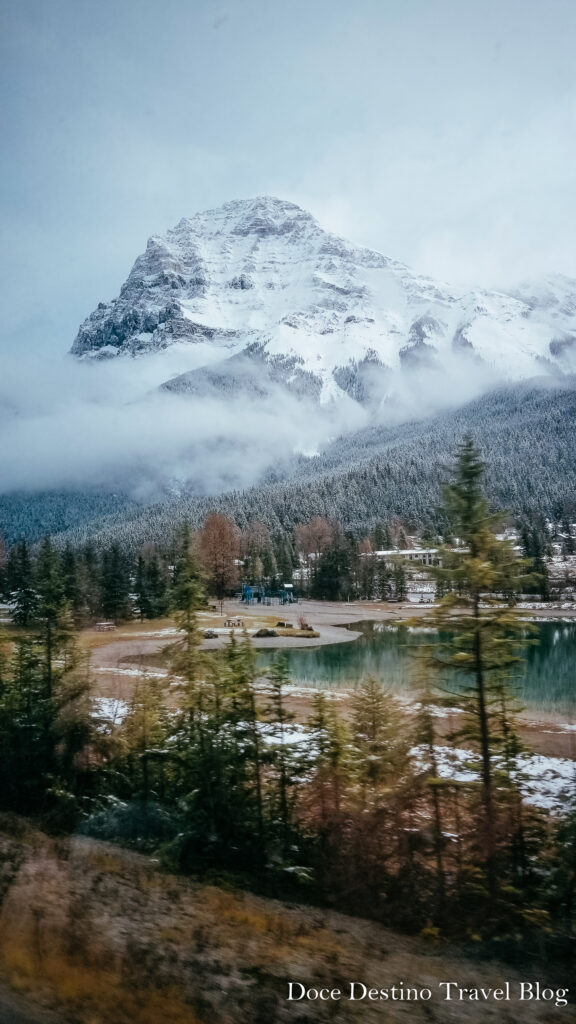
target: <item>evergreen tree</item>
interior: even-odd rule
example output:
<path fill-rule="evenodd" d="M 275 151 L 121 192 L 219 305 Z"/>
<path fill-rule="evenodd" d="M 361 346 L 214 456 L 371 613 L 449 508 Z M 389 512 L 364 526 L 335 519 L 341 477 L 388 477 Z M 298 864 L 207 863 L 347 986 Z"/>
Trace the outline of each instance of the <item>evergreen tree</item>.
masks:
<path fill-rule="evenodd" d="M 60 562 L 61 566 L 62 583 L 65 602 L 73 613 L 75 621 L 81 623 L 85 615 L 85 610 L 79 583 L 79 570 L 77 556 L 70 544 L 67 544 L 62 553 Z"/>
<path fill-rule="evenodd" d="M 169 774 L 169 753 L 166 749 L 170 734 L 170 718 L 166 707 L 163 689 L 158 680 L 142 674 L 133 690 L 128 712 L 120 731 L 122 750 L 117 767 L 127 781 L 129 798 L 142 806 L 143 821 L 140 825 L 140 834 L 144 839 L 149 830 L 149 823 L 145 820 L 150 802 L 162 802 L 168 796 Z"/>
<path fill-rule="evenodd" d="M 262 787 L 262 756 L 253 685 L 255 672 L 253 658 L 245 637 L 240 644 L 234 639 L 222 660 L 200 650 L 200 637 L 197 625 L 197 612 L 205 603 L 202 581 L 192 554 L 190 536 L 185 532 L 176 564 L 173 594 L 176 622 L 184 636 L 169 648 L 170 668 L 180 686 L 180 711 L 174 745 L 182 804 L 185 809 L 184 830 L 179 841 L 178 859 L 182 867 L 195 868 L 212 864 L 245 870 L 258 869 L 264 861 L 265 851 Z"/>
<path fill-rule="evenodd" d="M 73 639 L 60 646 L 57 666 L 53 666 L 49 689 L 46 678 L 46 638 L 27 637 L 15 639 L 12 654 L 4 654 L 0 668 L 0 802 L 2 808 L 23 813 L 50 813 L 54 824 L 72 824 L 82 796 L 86 789 L 86 776 L 78 757 L 88 743 L 91 731 L 88 709 L 88 673 L 85 659 L 80 655 Z"/>
<path fill-rule="evenodd" d="M 387 601 L 390 596 L 390 592 L 391 574 L 384 557 L 378 561 L 376 575 L 376 588 L 378 598 L 383 601 Z"/>
<path fill-rule="evenodd" d="M 394 565 L 392 573 L 394 595 L 397 601 L 405 601 L 407 596 L 407 582 L 405 566 L 402 560 L 398 558 L 394 560 Z"/>
<path fill-rule="evenodd" d="M 167 650 L 172 672 L 182 679 L 189 691 L 188 700 L 195 700 L 195 689 L 202 670 L 207 662 L 200 649 L 201 643 L 197 620 L 197 612 L 206 605 L 206 601 L 203 580 L 193 552 L 192 539 L 189 529 L 185 527 L 182 532 L 174 569 L 172 589 L 172 607 L 176 625 L 184 636 Z"/>
<path fill-rule="evenodd" d="M 36 612 L 38 599 L 35 584 L 34 570 L 28 546 L 25 540 L 21 540 L 11 551 L 7 562 L 5 574 L 6 596 L 12 607 L 12 616 L 16 625 L 27 628 L 33 623 Z"/>
<path fill-rule="evenodd" d="M 288 862 L 294 852 L 293 847 L 297 834 L 294 812 L 298 789 L 299 759 L 289 736 L 289 728 L 295 717 L 288 709 L 286 703 L 286 688 L 290 681 L 285 656 L 276 655 L 268 672 L 268 701 L 264 711 L 264 718 L 268 725 L 268 759 L 270 815 L 271 821 L 270 830 L 277 835 L 279 842 L 279 855 L 284 863 Z"/>
<path fill-rule="evenodd" d="M 149 599 L 146 576 L 144 558 L 139 554 L 136 567 L 134 589 L 135 603 L 141 622 L 146 618 L 151 618 L 151 603 Z"/>
<path fill-rule="evenodd" d="M 108 620 L 126 619 L 131 617 L 130 587 L 130 576 L 128 560 L 117 543 L 113 543 L 109 548 L 105 549 L 102 555 L 101 570 L 101 611 Z"/>
<path fill-rule="evenodd" d="M 342 799 L 346 786 L 346 773 L 349 766 L 349 739 L 347 729 L 324 693 L 320 692 L 314 695 L 312 703 L 313 712 L 308 720 L 308 724 L 316 751 L 312 786 L 313 800 L 319 803 L 321 831 L 327 829 L 331 823 L 339 820 L 342 804 Z"/>
<path fill-rule="evenodd" d="M 37 597 L 36 618 L 43 639 L 45 656 L 44 665 L 44 674 L 47 697 L 51 698 L 52 692 L 54 661 L 66 646 L 72 625 L 66 607 L 64 582 L 59 555 L 49 538 L 45 538 L 41 546 L 36 567 L 36 579 Z"/>
<path fill-rule="evenodd" d="M 336 601 L 350 599 L 352 589 L 350 552 L 346 544 L 336 541 L 335 545 L 324 552 L 317 561 L 311 586 L 311 596 L 316 599 Z"/>
<path fill-rule="evenodd" d="M 464 740 L 479 751 L 481 767 L 480 800 L 481 813 L 477 831 L 479 859 L 486 873 L 488 893 L 493 904 L 498 890 L 500 815 L 497 763 L 513 729 L 511 702 L 506 695 L 510 674 L 519 662 L 526 629 L 519 613 L 510 606 L 514 594 L 522 591 L 527 579 L 526 563 L 519 559 L 512 543 L 497 536 L 501 529 L 502 516 L 490 514 L 483 490 L 484 465 L 472 440 L 467 437 L 460 447 L 452 481 L 445 489 L 445 504 L 455 535 L 459 538 L 460 548 L 442 550 L 442 567 L 430 570 L 436 578 L 448 581 L 451 588 L 428 619 L 443 635 L 430 649 L 429 668 L 441 673 L 454 671 L 466 681 L 452 696 L 464 713 L 463 723 L 455 735 L 456 741 Z"/>
<path fill-rule="evenodd" d="M 356 688 L 351 702 L 352 718 L 352 746 L 356 777 L 359 781 L 363 806 L 368 806 L 378 799 L 380 793 L 394 775 L 406 756 L 407 750 L 406 740 L 401 735 L 399 708 L 395 700 L 374 677 L 369 676 Z"/>

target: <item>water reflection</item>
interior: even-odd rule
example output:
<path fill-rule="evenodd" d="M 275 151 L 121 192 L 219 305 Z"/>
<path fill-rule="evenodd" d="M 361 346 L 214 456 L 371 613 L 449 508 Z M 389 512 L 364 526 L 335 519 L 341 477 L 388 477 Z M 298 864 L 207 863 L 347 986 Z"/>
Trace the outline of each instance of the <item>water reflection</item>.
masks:
<path fill-rule="evenodd" d="M 412 689 L 413 669 L 413 649 L 430 641 L 433 631 L 423 629 L 413 630 L 384 623 L 362 622 L 350 626 L 362 634 L 356 642 L 301 649 L 289 649 L 285 651 L 294 683 L 317 687 L 350 686 L 365 675 L 371 674 L 380 679 L 394 692 L 405 693 Z M 538 623 L 536 636 L 540 643 L 526 647 L 526 660 L 516 673 L 514 681 L 520 699 L 530 708 L 568 714 L 576 710 L 576 623 L 548 622 Z M 266 651 L 259 654 L 258 660 L 261 667 L 268 665 L 273 653 Z"/>

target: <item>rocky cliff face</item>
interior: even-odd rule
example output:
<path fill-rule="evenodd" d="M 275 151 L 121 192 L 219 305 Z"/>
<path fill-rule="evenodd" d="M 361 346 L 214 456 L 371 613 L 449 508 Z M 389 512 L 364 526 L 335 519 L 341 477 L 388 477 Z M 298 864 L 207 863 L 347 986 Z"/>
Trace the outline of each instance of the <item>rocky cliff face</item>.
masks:
<path fill-rule="evenodd" d="M 150 238 L 145 252 L 137 259 L 117 299 L 100 304 L 81 326 L 71 352 L 82 359 L 145 354 L 179 344 L 204 347 L 201 362 L 190 360 L 194 368 L 168 383 L 169 390 L 188 392 L 243 390 L 255 397 L 275 385 L 325 401 L 347 397 L 363 404 L 383 400 L 393 374 L 440 372 L 460 363 L 466 372 L 484 372 L 491 381 L 524 379 L 544 372 L 559 373 L 576 368 L 576 282 L 558 276 L 509 294 L 482 290 L 462 292 L 416 274 L 402 264 L 324 231 L 313 217 L 294 204 L 267 197 L 232 202 L 182 221 L 164 236 Z"/>

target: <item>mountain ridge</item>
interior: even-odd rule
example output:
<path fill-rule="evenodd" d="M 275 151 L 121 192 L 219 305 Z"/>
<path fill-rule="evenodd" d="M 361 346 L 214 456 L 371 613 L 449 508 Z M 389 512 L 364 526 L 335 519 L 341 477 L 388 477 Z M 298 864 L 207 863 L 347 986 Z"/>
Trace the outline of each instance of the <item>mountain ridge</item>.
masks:
<path fill-rule="evenodd" d="M 203 394 L 203 385 L 215 388 L 206 369 L 217 369 L 225 385 L 252 395 L 259 375 L 273 376 L 276 386 L 289 390 L 307 380 L 306 393 L 321 402 L 349 401 L 374 408 L 390 402 L 403 380 L 413 391 L 424 390 L 431 378 L 438 385 L 446 372 L 456 379 L 476 380 L 480 391 L 504 381 L 529 378 L 541 373 L 561 374 L 576 367 L 576 281 L 557 275 L 510 292 L 454 289 L 415 272 L 400 262 L 323 230 L 316 218 L 296 205 L 270 196 L 236 201 L 182 220 L 164 235 L 153 236 L 135 263 L 116 300 L 102 304 L 82 323 L 71 350 L 79 358 L 112 358 L 119 355 L 141 356 L 175 345 L 208 346 L 200 362 L 173 379 L 157 382 L 173 392 Z M 241 357 L 242 373 L 235 374 Z M 278 359 L 285 363 L 281 374 Z"/>

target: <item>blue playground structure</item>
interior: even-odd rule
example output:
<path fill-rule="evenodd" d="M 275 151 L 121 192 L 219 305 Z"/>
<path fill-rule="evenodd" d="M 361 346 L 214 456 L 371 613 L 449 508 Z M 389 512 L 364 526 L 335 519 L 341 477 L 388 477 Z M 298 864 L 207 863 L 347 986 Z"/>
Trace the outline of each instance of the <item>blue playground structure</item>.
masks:
<path fill-rule="evenodd" d="M 293 584 L 283 584 L 279 587 L 275 589 L 268 588 L 263 585 L 257 585 L 243 584 L 241 593 L 238 595 L 238 599 L 242 602 L 248 605 L 257 604 L 269 605 L 276 604 L 284 605 L 298 603 L 298 598 L 294 593 Z"/>

